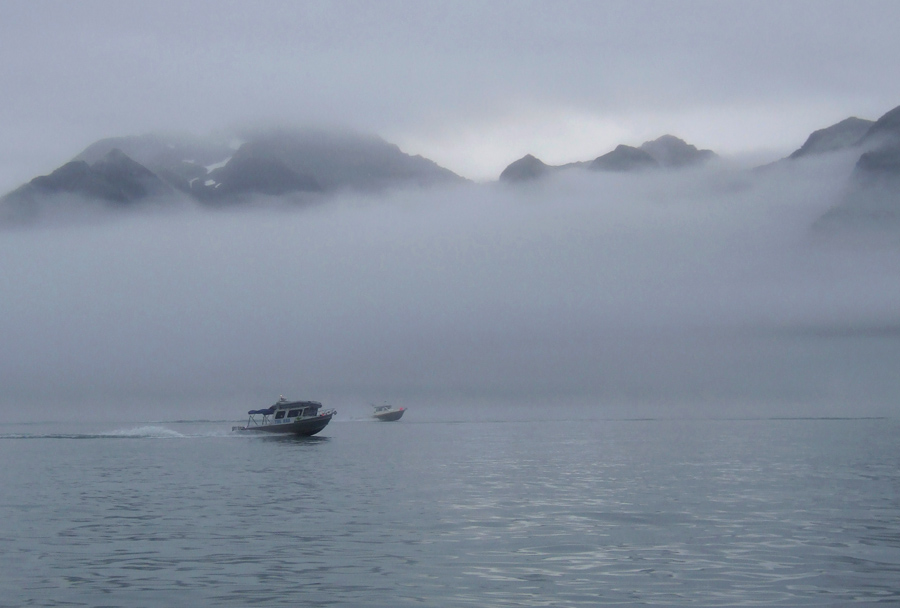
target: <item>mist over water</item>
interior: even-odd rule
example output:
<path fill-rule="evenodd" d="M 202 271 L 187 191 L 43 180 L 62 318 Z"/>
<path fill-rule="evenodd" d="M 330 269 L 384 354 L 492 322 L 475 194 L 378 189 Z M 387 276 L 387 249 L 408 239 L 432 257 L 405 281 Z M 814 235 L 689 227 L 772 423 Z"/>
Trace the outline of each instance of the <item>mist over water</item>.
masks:
<path fill-rule="evenodd" d="M 637 412 L 648 406 L 672 415 L 873 414 L 896 410 L 891 400 L 900 388 L 900 262 L 895 245 L 823 241 L 809 226 L 838 199 L 853 162 L 834 154 L 786 173 L 778 169 L 754 175 L 724 165 L 656 176 L 570 172 L 542 182 L 512 187 L 494 184 L 371 195 L 348 194 L 297 209 L 268 199 L 252 209 L 138 214 L 1 232 L 0 403 L 4 419 L 27 419 L 30 405 L 55 402 L 61 411 L 140 420 L 229 417 L 283 395 L 317 399 L 339 408 L 384 400 L 422 404 L 573 402 Z"/>

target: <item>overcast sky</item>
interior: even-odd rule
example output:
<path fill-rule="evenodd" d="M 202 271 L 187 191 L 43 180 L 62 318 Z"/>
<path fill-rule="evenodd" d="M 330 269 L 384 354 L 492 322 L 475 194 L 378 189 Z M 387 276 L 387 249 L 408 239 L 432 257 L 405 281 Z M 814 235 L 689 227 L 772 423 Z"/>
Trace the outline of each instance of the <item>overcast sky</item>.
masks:
<path fill-rule="evenodd" d="M 896 77 L 896 61 L 900 54 L 900 3 L 888 1 L 714 2 L 526 2 L 311 2 L 157 1 L 151 2 L 4 0 L 0 5 L 0 187 L 5 192 L 38 174 L 47 173 L 100 137 L 179 129 L 201 134 L 259 121 L 298 124 L 342 124 L 377 133 L 410 153 L 422 154 L 467 177 L 478 180 L 495 179 L 507 164 L 529 152 L 550 163 L 592 159 L 621 143 L 636 145 L 668 132 L 723 154 L 756 153 L 773 158 L 797 148 L 810 132 L 852 115 L 874 119 L 900 103 L 900 81 Z"/>

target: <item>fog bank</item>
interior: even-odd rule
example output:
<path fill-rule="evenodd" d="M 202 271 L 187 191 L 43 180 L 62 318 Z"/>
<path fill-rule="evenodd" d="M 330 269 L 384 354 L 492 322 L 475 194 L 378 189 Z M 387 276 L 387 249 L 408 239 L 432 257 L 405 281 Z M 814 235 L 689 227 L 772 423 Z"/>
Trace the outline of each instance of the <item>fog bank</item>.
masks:
<path fill-rule="evenodd" d="M 3 420 L 30 419 L 37 404 L 50 403 L 56 412 L 138 419 L 232 418 L 283 395 L 321 400 L 341 410 L 387 399 L 408 407 L 480 403 L 574 403 L 626 412 L 647 407 L 673 415 L 862 415 L 895 413 L 900 381 L 900 262 L 896 248 L 821 242 L 808 228 L 837 198 L 853 164 L 837 155 L 802 165 L 789 178 L 778 170 L 755 176 L 723 166 L 654 176 L 572 172 L 522 187 L 473 185 L 438 191 L 405 191 L 370 197 L 349 195 L 298 210 L 268 202 L 251 211 L 155 213 L 0 233 L 0 409 Z"/>

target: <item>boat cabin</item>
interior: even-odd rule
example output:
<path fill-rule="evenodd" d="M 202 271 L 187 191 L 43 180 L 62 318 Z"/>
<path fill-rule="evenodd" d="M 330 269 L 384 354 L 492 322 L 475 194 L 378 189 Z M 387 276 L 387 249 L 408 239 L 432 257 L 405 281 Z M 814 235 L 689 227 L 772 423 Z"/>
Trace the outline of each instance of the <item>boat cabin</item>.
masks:
<path fill-rule="evenodd" d="M 277 402 L 268 408 L 248 411 L 249 417 L 247 426 L 259 426 L 273 424 L 287 424 L 303 419 L 318 416 L 318 411 L 322 406 L 321 402 L 309 401 L 288 401 L 283 397 Z"/>

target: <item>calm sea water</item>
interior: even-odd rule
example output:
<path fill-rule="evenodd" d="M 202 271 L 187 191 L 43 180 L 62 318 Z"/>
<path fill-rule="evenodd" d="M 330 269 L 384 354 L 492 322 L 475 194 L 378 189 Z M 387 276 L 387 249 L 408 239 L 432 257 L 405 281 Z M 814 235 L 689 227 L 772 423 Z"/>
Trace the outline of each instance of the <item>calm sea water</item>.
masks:
<path fill-rule="evenodd" d="M 337 418 L 317 439 L 287 439 L 232 436 L 229 421 L 128 424 L 0 425 L 0 606 L 587 606 L 606 605 L 735 606 L 828 606 L 900 602 L 900 424 L 896 419 L 632 420 L 553 416 L 549 420 L 433 421 L 417 419 L 415 408 L 399 423 Z"/>

